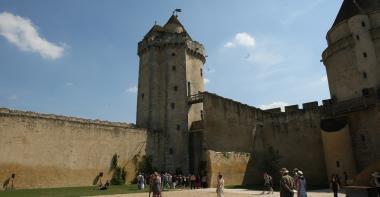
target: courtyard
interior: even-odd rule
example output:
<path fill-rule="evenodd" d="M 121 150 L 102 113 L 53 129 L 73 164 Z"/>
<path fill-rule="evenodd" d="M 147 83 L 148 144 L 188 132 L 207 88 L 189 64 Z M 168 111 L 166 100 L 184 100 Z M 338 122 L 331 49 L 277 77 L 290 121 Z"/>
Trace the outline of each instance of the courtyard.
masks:
<path fill-rule="evenodd" d="M 143 191 L 139 191 L 136 185 L 124 185 L 122 186 L 112 186 L 107 190 L 103 191 L 99 191 L 96 187 L 78 187 L 56 188 L 34 189 L 21 189 L 13 191 L 0 191 L 0 197 L 4 196 L 11 197 L 22 197 L 26 196 L 28 197 L 53 196 L 76 197 L 83 196 L 126 197 L 148 197 L 148 190 Z M 215 188 L 209 188 L 205 189 L 197 189 L 195 190 L 183 189 L 164 191 L 163 193 L 163 197 L 212 197 L 216 196 Z M 242 197 L 246 196 L 271 197 L 276 197 L 280 196 L 278 191 L 273 194 L 262 194 L 262 192 L 258 190 L 236 189 L 225 189 L 225 197 Z M 330 190 L 314 190 L 308 192 L 308 196 L 317 197 L 328 197 L 333 196 Z M 346 196 L 343 193 L 338 196 Z"/>

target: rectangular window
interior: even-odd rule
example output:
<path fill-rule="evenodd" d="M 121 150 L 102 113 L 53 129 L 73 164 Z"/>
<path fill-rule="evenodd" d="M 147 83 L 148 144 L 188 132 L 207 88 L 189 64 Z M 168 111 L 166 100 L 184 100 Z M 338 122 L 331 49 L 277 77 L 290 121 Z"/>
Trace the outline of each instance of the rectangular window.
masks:
<path fill-rule="evenodd" d="M 175 103 L 171 103 L 171 108 L 174 109 L 175 107 Z"/>
<path fill-rule="evenodd" d="M 187 83 L 188 89 L 188 96 L 191 96 L 191 83 L 189 82 Z"/>
<path fill-rule="evenodd" d="M 178 131 L 181 129 L 181 126 L 178 124 L 177 123 L 176 128 Z"/>
<path fill-rule="evenodd" d="M 203 69 L 201 67 L 200 72 L 201 77 L 203 77 Z"/>
<path fill-rule="evenodd" d="M 364 59 L 365 58 L 367 58 L 367 53 L 365 51 L 363 54 Z"/>
<path fill-rule="evenodd" d="M 200 110 L 201 118 L 201 120 L 204 120 L 204 115 L 203 110 Z"/>

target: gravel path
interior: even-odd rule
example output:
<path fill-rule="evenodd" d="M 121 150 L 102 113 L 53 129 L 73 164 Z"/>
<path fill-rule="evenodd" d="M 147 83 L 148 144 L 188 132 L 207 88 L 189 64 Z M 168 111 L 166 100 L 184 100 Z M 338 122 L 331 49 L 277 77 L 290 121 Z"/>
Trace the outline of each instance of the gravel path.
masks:
<path fill-rule="evenodd" d="M 163 192 L 163 197 L 216 197 L 216 194 L 215 189 L 211 188 L 209 189 L 186 190 Z M 225 189 L 225 197 L 246 197 L 250 196 L 263 197 L 278 197 L 280 196 L 278 192 L 276 192 L 273 194 L 261 194 L 261 191 L 248 190 L 240 189 Z M 327 190 L 321 190 L 319 191 L 314 191 L 308 192 L 308 197 L 332 197 L 333 193 Z M 148 197 L 148 193 L 138 193 L 136 194 L 126 194 L 112 195 L 102 196 L 105 197 Z M 344 197 L 347 195 L 343 194 L 339 194 L 339 197 Z"/>

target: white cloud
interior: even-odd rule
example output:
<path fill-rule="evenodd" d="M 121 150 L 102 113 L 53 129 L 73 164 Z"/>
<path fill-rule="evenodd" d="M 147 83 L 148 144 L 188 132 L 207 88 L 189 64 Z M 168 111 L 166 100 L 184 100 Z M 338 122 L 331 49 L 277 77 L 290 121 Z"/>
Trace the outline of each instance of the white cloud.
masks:
<path fill-rule="evenodd" d="M 8 100 L 13 101 L 15 101 L 19 99 L 20 98 L 16 95 L 12 95 L 8 97 Z"/>
<path fill-rule="evenodd" d="M 284 18 L 281 22 L 283 25 L 287 25 L 292 23 L 298 19 L 299 18 L 307 14 L 308 14 L 322 3 L 328 0 L 316 0 L 314 1 L 308 2 L 308 6 L 304 7 L 301 9 L 297 10 L 293 10 L 288 16 Z"/>
<path fill-rule="evenodd" d="M 287 103 L 282 101 L 278 101 L 267 105 L 260 105 L 260 108 L 265 110 L 266 109 L 271 109 L 280 107 L 281 109 L 281 111 L 285 111 L 284 107 L 290 105 Z"/>
<path fill-rule="evenodd" d="M 204 84 L 206 84 L 210 83 L 210 80 L 208 78 L 204 78 Z"/>
<path fill-rule="evenodd" d="M 20 50 L 25 51 L 38 52 L 43 58 L 50 59 L 57 59 L 62 57 L 64 52 L 64 48 L 63 47 L 48 41 L 44 38 L 40 37 L 36 28 L 29 19 L 18 16 L 11 13 L 6 12 L 2 12 L 0 15 L 0 34 L 11 43 L 18 47 Z"/>
<path fill-rule="evenodd" d="M 65 85 L 67 87 L 75 86 L 74 85 L 74 83 L 70 82 L 66 82 Z"/>
<path fill-rule="evenodd" d="M 234 44 L 231 42 L 227 42 L 224 46 L 224 47 L 229 48 L 234 47 Z"/>
<path fill-rule="evenodd" d="M 128 93 L 137 93 L 138 89 L 137 86 L 134 86 L 129 88 L 125 91 Z"/>
<path fill-rule="evenodd" d="M 255 46 L 256 42 L 254 37 L 249 34 L 245 32 L 240 32 L 242 33 L 237 33 L 234 38 L 233 41 L 228 42 L 223 46 L 226 48 L 231 48 L 236 46 L 253 47 Z"/>
<path fill-rule="evenodd" d="M 327 75 L 323 75 L 325 76 L 321 77 L 320 81 L 323 82 L 327 82 L 328 80 Z"/>
<path fill-rule="evenodd" d="M 282 55 L 274 53 L 275 52 L 265 51 L 256 51 L 258 52 L 254 52 L 251 56 L 249 53 L 249 56 L 245 59 L 248 61 L 250 61 L 258 65 L 263 66 L 271 66 L 279 64 L 285 61 Z"/>

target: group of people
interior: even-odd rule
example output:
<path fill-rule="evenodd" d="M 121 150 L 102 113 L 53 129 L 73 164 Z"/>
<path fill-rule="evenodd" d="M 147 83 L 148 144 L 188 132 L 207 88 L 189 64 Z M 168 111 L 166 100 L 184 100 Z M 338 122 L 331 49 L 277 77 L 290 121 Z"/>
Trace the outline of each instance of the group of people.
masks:
<path fill-rule="evenodd" d="M 306 179 L 304 176 L 303 172 L 297 168 L 293 169 L 293 176 L 289 176 L 289 172 L 286 168 L 282 168 L 280 171 L 281 175 L 280 182 L 280 196 L 283 197 L 293 197 L 295 193 L 297 193 L 297 197 L 307 197 L 306 187 L 307 185 Z M 263 195 L 266 191 L 267 193 L 268 194 L 273 193 L 273 178 L 266 172 L 264 172 L 264 189 L 262 193 Z"/>
<path fill-rule="evenodd" d="M 297 168 L 293 169 L 293 176 L 289 176 L 289 171 L 285 168 L 281 168 L 280 172 L 282 176 L 280 180 L 280 196 L 283 197 L 293 197 L 295 192 L 296 194 L 297 192 L 297 197 L 307 197 L 307 191 L 306 193 L 307 185 L 306 179 L 304 176 L 303 172 Z"/>
<path fill-rule="evenodd" d="M 166 189 L 174 189 L 179 187 L 184 188 L 196 189 L 203 188 L 207 188 L 208 184 L 207 179 L 208 181 L 207 175 L 197 175 L 191 174 L 187 176 L 180 174 L 172 174 L 165 172 L 160 173 L 162 174 L 158 173 L 162 180 L 162 187 Z M 144 176 L 141 172 L 136 178 L 137 183 L 138 187 L 140 190 L 144 190 L 144 186 L 146 183 L 149 184 L 149 180 L 147 180 L 151 177 L 146 175 Z"/>
<path fill-rule="evenodd" d="M 164 188 L 169 189 L 174 189 L 177 187 L 188 188 L 193 189 L 206 188 L 208 187 L 207 182 L 207 176 L 205 175 L 201 176 L 192 174 L 185 176 L 181 174 L 173 175 L 169 173 L 165 172 L 160 173 L 154 172 L 153 174 L 144 176 L 141 172 L 136 178 L 137 185 L 139 190 L 144 190 L 145 184 L 149 184 L 149 197 L 152 193 L 153 195 L 152 197 L 162 197 L 162 192 Z"/>

